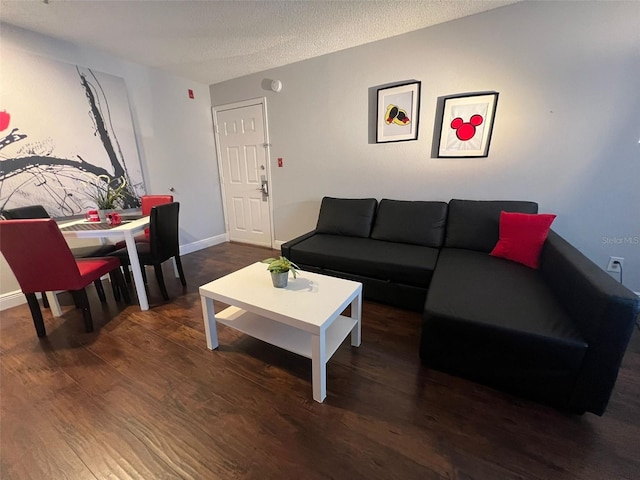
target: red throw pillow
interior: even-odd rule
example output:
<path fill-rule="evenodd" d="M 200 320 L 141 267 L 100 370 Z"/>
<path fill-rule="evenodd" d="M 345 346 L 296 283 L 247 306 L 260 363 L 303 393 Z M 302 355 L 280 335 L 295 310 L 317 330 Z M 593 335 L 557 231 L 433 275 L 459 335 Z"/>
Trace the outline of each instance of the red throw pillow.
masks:
<path fill-rule="evenodd" d="M 500 216 L 499 241 L 491 252 L 492 256 L 500 257 L 521 263 L 535 269 L 539 268 L 539 259 L 541 251 L 551 225 L 557 215 L 551 214 L 533 214 L 515 213 L 502 211 Z"/>

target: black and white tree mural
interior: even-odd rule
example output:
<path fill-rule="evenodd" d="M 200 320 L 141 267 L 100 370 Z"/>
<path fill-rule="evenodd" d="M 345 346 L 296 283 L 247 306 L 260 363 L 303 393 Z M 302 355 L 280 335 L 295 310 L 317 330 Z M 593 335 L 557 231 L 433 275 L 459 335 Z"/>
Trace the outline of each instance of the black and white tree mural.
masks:
<path fill-rule="evenodd" d="M 135 208 L 140 206 L 140 195 L 144 194 L 144 188 L 124 79 L 87 69 L 27 55 L 26 59 L 21 55 L 7 66 L 4 58 L 0 83 L 2 103 L 0 110 L 0 209 L 37 204 L 44 205 L 51 216 L 68 216 L 82 213 L 95 206 L 89 194 L 98 182 L 108 182 L 113 186 L 126 182 L 123 208 Z"/>

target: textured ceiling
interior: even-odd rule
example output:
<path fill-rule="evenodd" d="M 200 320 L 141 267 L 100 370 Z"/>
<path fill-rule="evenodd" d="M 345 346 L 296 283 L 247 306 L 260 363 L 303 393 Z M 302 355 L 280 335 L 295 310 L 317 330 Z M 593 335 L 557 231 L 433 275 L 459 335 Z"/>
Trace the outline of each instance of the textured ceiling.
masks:
<path fill-rule="evenodd" d="M 57 38 L 94 47 L 140 64 L 155 67 L 192 80 L 207 84 L 215 83 L 412 31 L 513 3 L 520 0 L 398 0 L 328 1 L 324 0 L 204 1 L 183 0 L 163 1 L 87 1 L 49 0 L 48 5 L 44 1 L 0 0 L 0 21 Z"/>

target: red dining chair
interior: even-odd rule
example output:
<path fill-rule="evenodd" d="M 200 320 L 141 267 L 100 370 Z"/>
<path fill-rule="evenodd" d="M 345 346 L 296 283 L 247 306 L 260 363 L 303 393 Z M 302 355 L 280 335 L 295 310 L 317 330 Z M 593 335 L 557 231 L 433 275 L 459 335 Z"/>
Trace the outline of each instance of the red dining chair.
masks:
<path fill-rule="evenodd" d="M 7 220 L 47 218 L 51 218 L 44 206 L 40 205 L 30 205 L 28 206 L 18 207 L 11 209 L 7 209 L 0 211 L 0 216 Z M 77 247 L 71 247 L 72 254 L 78 258 L 107 256 L 105 255 L 116 250 L 116 246 L 111 244 L 102 244 L 104 245 Z M 105 296 L 101 281 L 96 281 L 95 284 L 101 299 Z M 44 308 L 49 308 L 49 306 L 45 292 L 42 292 L 42 299 Z"/>
<path fill-rule="evenodd" d="M 51 218 L 44 206 L 40 205 L 28 205 L 30 206 L 18 207 L 0 211 L 0 215 L 4 217 L 7 220 L 27 219 L 46 218 Z M 111 244 L 103 244 L 105 245 L 100 245 L 81 247 L 70 247 L 74 257 L 80 258 L 105 256 L 109 253 L 116 250 L 115 246 Z"/>
<path fill-rule="evenodd" d="M 43 318 L 35 292 L 66 290 L 71 291 L 76 305 L 82 312 L 86 332 L 93 332 L 93 321 L 85 288 L 108 273 L 111 278 L 114 297 L 117 301 L 122 297 L 126 303 L 130 303 L 130 297 L 120 269 L 120 260 L 116 257 L 100 257 L 80 259 L 74 257 L 54 219 L 30 219 L 26 220 L 0 220 L 0 249 L 14 274 L 29 305 L 38 337 L 46 337 L 46 332 Z M 101 302 L 106 302 L 106 296 L 99 294 Z"/>

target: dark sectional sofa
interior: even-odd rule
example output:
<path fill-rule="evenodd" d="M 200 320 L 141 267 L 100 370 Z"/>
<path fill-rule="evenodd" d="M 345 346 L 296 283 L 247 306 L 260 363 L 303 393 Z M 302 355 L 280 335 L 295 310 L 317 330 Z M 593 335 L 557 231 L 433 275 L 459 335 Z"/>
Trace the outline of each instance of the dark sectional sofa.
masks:
<path fill-rule="evenodd" d="M 639 310 L 638 298 L 598 267 L 553 231 L 549 232 L 540 256 L 540 269 L 489 255 L 499 239 L 500 212 L 538 213 L 534 202 L 452 200 L 448 203 L 442 202 L 363 199 L 341 199 L 325 197 L 322 202 L 316 229 L 281 245 L 282 254 L 305 270 L 362 281 L 365 298 L 423 312 L 419 353 L 425 365 L 565 409 L 581 413 L 587 411 L 600 415 L 604 413 Z"/>

